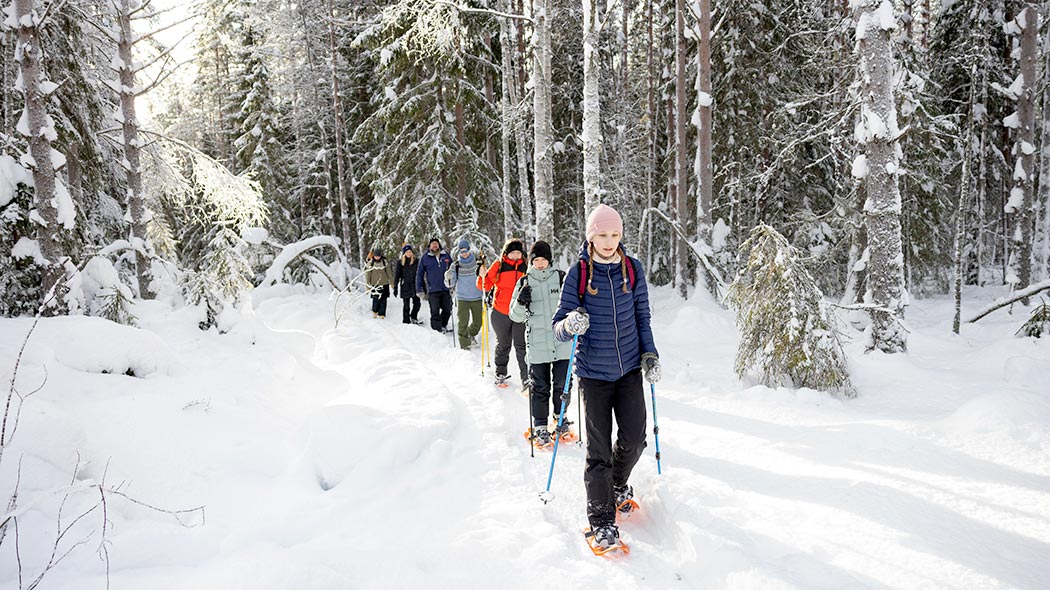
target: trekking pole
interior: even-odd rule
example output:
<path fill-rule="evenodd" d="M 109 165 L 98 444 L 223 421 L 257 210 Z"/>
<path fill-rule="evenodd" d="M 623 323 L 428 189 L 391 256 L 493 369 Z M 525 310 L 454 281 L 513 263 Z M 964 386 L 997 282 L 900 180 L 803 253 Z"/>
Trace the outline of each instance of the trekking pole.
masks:
<path fill-rule="evenodd" d="M 655 398 L 655 384 L 650 382 L 651 392 L 651 399 L 653 410 L 654 429 L 656 457 L 658 466 L 658 475 L 662 473 L 661 468 L 661 457 L 659 441 L 659 430 L 657 420 L 657 416 Z"/>
<path fill-rule="evenodd" d="M 482 324 L 479 344 L 481 347 L 481 363 L 480 374 L 484 377 L 486 358 L 486 351 L 487 325 L 487 315 L 485 311 L 484 299 L 483 302 L 483 311 L 481 323 Z"/>
<path fill-rule="evenodd" d="M 577 385 L 577 399 L 578 415 L 577 430 L 579 434 L 578 440 L 576 442 L 577 446 L 583 446 L 584 444 L 583 438 L 584 428 L 582 420 L 582 407 L 583 403 L 582 388 Z"/>
<path fill-rule="evenodd" d="M 567 403 L 569 390 L 571 381 L 572 369 L 574 362 L 579 335 L 578 334 L 573 336 L 572 346 L 566 378 L 561 399 L 561 404 L 558 421 L 558 429 L 562 426 Z M 546 504 L 554 500 L 554 495 L 550 490 L 553 474 L 554 466 L 561 436 L 556 436 L 549 473 L 546 490 L 539 495 L 540 499 Z"/>

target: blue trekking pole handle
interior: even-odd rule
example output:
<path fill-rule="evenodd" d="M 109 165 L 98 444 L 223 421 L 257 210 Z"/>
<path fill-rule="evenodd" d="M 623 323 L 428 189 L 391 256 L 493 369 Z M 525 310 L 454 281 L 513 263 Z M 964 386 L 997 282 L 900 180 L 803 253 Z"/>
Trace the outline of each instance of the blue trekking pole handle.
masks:
<path fill-rule="evenodd" d="M 651 399 L 653 411 L 654 431 L 656 452 L 656 456 L 658 468 L 658 475 L 662 473 L 661 468 L 661 457 L 659 441 L 659 429 L 657 421 L 657 417 L 655 397 L 655 384 L 650 382 L 651 392 Z"/>
<path fill-rule="evenodd" d="M 559 413 L 558 426 L 560 428 L 564 421 L 564 417 L 571 381 L 572 370 L 578 342 L 579 334 L 573 336 L 572 347 L 561 400 L 561 405 Z M 540 498 L 544 503 L 548 503 L 554 499 L 550 491 L 554 466 L 560 441 L 560 436 L 556 436 L 548 478 L 546 490 L 540 494 Z"/>

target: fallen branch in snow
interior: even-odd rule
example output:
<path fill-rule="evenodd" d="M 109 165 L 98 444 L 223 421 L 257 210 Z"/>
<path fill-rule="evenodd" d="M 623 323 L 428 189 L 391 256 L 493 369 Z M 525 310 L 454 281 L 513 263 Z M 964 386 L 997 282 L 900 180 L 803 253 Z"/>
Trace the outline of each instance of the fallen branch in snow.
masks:
<path fill-rule="evenodd" d="M 338 328 L 340 322 L 342 317 L 345 313 L 355 302 L 364 297 L 368 292 L 367 286 L 359 293 L 355 295 L 350 295 L 355 283 L 359 280 L 363 281 L 364 273 L 363 271 L 349 280 L 346 287 L 336 292 L 333 305 L 334 321 L 334 327 Z M 347 304 L 340 309 L 339 306 L 341 300 L 344 295 L 349 297 Z"/>
<path fill-rule="evenodd" d="M 1050 279 L 1048 279 L 1030 286 L 1024 289 L 1015 292 L 1008 296 L 1000 298 L 996 300 L 981 310 L 974 316 L 966 321 L 968 323 L 974 323 L 995 311 L 1018 301 L 1029 297 L 1045 290 L 1050 290 Z"/>

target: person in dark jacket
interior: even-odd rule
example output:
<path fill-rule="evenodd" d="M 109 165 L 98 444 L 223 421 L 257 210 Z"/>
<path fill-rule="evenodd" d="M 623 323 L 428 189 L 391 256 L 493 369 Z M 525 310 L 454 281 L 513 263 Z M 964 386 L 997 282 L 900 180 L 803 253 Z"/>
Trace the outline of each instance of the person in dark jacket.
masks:
<path fill-rule="evenodd" d="M 415 281 L 418 264 L 412 245 L 405 244 L 402 248 L 400 257 L 395 268 L 393 284 L 393 293 L 395 297 L 400 296 L 403 301 L 403 323 L 407 324 L 411 323 L 418 324 L 422 323 L 418 318 L 421 302 L 415 291 Z"/>
<path fill-rule="evenodd" d="M 380 249 L 376 247 L 369 252 L 364 271 L 366 284 L 369 289 L 369 293 L 372 300 L 372 314 L 373 318 L 385 319 L 387 304 L 390 293 L 390 284 L 393 282 L 388 263 Z"/>
<path fill-rule="evenodd" d="M 416 274 L 415 287 L 417 296 L 428 301 L 430 309 L 430 325 L 433 330 L 445 333 L 449 331 L 447 326 L 452 312 L 452 300 L 450 290 L 450 285 L 446 283 L 445 274 L 452 266 L 452 261 L 447 251 L 442 249 L 440 242 L 436 237 L 429 242 L 428 251 L 421 258 Z"/>
<path fill-rule="evenodd" d="M 628 479 L 645 446 L 646 415 L 642 377 L 654 384 L 661 377 L 661 368 L 651 328 L 647 285 L 641 263 L 637 259 L 628 257 L 621 243 L 623 225 L 620 214 L 602 203 L 587 218 L 585 242 L 580 253 L 581 264 L 575 264 L 567 272 L 558 308 L 552 320 L 556 338 L 563 342 L 579 336 L 575 370 L 586 413 L 587 453 L 585 473 L 588 518 L 595 545 L 608 548 L 619 544 L 619 532 L 615 522 L 616 509 L 629 510 L 633 492 Z M 618 428 L 614 451 L 612 437 L 614 416 Z M 580 295 L 581 266 L 585 268 L 583 296 Z"/>
<path fill-rule="evenodd" d="M 489 320 L 497 339 L 494 359 L 496 366 L 496 385 L 500 387 L 508 387 L 508 369 L 510 350 L 513 344 L 515 350 L 523 391 L 527 390 L 529 379 L 525 345 L 525 328 L 523 323 L 514 321 L 509 317 L 511 300 L 516 283 L 525 274 L 526 264 L 524 259 L 525 251 L 522 241 L 511 238 L 505 243 L 500 257 L 476 280 L 476 284 L 483 292 L 492 293 L 492 309 Z"/>

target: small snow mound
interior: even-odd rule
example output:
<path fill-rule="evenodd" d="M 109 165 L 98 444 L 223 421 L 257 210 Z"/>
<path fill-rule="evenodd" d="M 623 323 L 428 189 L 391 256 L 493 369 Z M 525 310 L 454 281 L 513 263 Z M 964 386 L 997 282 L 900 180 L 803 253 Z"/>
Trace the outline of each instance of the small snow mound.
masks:
<path fill-rule="evenodd" d="M 52 344 L 56 360 L 69 368 L 92 373 L 123 374 L 138 377 L 145 377 L 155 374 L 171 374 L 173 366 L 172 354 L 160 337 L 149 331 L 117 324 L 101 318 L 89 317 L 60 317 L 41 321 L 39 337 Z"/>
<path fill-rule="evenodd" d="M 1026 356 L 1015 356 L 1007 359 L 1004 364 L 1004 378 L 1008 382 L 1024 386 L 1029 385 L 1050 383 L 1050 360 L 1039 359 Z"/>
<path fill-rule="evenodd" d="M 1000 432 L 1012 432 L 1017 436 L 1026 437 L 1026 432 L 1033 430 L 1046 430 L 1050 422 L 1050 400 L 1040 395 L 1013 392 L 1008 394 L 988 394 L 977 397 L 964 404 L 940 423 L 946 430 L 958 434 Z"/>

